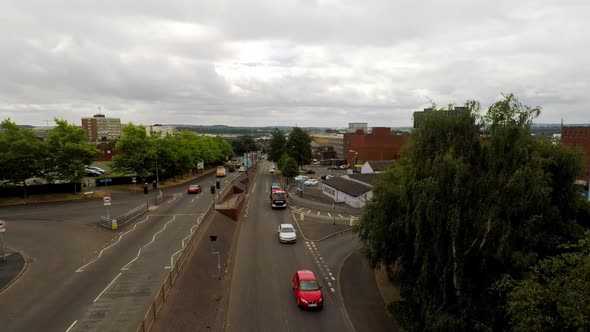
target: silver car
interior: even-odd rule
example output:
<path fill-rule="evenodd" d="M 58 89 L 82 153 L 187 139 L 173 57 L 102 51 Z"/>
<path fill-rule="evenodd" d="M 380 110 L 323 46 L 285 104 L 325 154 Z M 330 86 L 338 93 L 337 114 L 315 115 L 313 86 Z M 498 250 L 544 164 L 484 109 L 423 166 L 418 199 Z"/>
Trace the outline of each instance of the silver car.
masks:
<path fill-rule="evenodd" d="M 279 241 L 282 243 L 295 243 L 296 241 L 296 231 L 292 224 L 280 224 L 278 230 Z"/>

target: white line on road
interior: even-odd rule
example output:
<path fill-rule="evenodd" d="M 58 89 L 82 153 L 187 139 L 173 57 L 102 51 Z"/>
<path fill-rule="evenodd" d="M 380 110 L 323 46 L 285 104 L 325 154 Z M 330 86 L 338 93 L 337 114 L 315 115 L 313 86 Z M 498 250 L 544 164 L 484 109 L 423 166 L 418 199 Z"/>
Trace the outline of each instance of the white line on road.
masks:
<path fill-rule="evenodd" d="M 192 203 L 201 196 L 198 195 L 197 196 L 192 199 L 191 198 L 191 203 Z"/>
<path fill-rule="evenodd" d="M 337 215 L 341 218 L 345 218 L 340 214 Z"/>
<path fill-rule="evenodd" d="M 330 289 L 334 294 L 335 290 L 334 288 L 330 288 Z"/>
<path fill-rule="evenodd" d="M 311 211 L 312 210 L 308 210 L 307 213 L 310 213 Z"/>
<path fill-rule="evenodd" d="M 329 281 L 328 284 L 331 288 L 332 284 L 331 281 L 330 283 Z"/>
<path fill-rule="evenodd" d="M 327 269 L 330 276 L 334 276 L 333 275 L 329 270 L 330 269 Z"/>
<path fill-rule="evenodd" d="M 330 218 L 331 216 L 331 214 L 329 212 L 327 213 Z"/>
<path fill-rule="evenodd" d="M 69 332 L 75 325 L 77 322 L 77 320 L 75 320 L 69 327 L 65 332 Z"/>
<path fill-rule="evenodd" d="M 335 281 L 336 279 L 332 276 L 331 275 L 331 279 Z"/>
<path fill-rule="evenodd" d="M 154 242 L 157 235 L 162 232 L 167 228 L 167 225 L 175 220 L 176 216 L 173 216 L 173 218 L 167 222 L 165 224 L 160 230 L 153 235 L 152 240 L 143 246 L 138 250 L 137 256 L 124 266 L 121 270 L 127 270 L 129 269 L 129 265 L 131 264 L 139 258 L 141 253 L 142 249 Z"/>
<path fill-rule="evenodd" d="M 184 248 L 184 247 L 181 249 L 180 249 L 171 256 L 170 266 L 166 266 L 165 269 L 171 269 L 174 265 L 174 256 L 175 256 L 181 252 Z"/>
<path fill-rule="evenodd" d="M 151 216 L 147 215 L 145 219 L 135 224 L 133 228 L 132 229 L 121 234 L 119 236 L 116 242 L 108 246 L 100 251 L 98 257 L 84 265 L 76 270 L 76 272 L 83 272 L 86 267 L 97 261 L 101 257 L 103 252 L 108 249 L 119 243 L 123 236 L 132 231 L 136 229 L 137 225 L 141 224 L 148 220 L 148 219 Z"/>
<path fill-rule="evenodd" d="M 93 303 L 95 303 L 108 289 L 122 274 L 123 273 L 119 273 L 109 284 L 94 300 Z"/>
<path fill-rule="evenodd" d="M 318 211 L 317 215 L 319 216 L 320 215 L 320 211 Z"/>

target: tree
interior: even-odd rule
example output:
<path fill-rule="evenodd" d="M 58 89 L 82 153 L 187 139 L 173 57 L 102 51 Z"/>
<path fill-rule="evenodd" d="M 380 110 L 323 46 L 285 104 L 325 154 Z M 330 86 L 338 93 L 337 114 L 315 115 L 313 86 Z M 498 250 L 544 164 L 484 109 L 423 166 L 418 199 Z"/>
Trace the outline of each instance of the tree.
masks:
<path fill-rule="evenodd" d="M 6 119 L 0 125 L 0 167 L 2 179 L 7 181 L 12 184 L 23 184 L 23 197 L 27 198 L 27 190 L 26 179 L 40 175 L 47 157 L 46 149 L 46 145 L 41 142 L 37 139 L 32 131 L 22 129 L 8 119 Z"/>
<path fill-rule="evenodd" d="M 283 131 L 277 128 L 276 127 L 272 133 L 270 144 L 270 148 L 268 154 L 268 159 L 274 162 L 278 162 L 281 157 L 286 150 L 286 145 L 287 141 L 285 135 Z"/>
<path fill-rule="evenodd" d="M 587 279 L 590 274 L 590 230 L 584 238 L 574 245 L 563 246 L 568 252 L 545 259 L 536 264 L 529 276 L 523 280 L 516 280 L 507 275 L 496 285 L 508 293 L 507 310 L 511 320 L 512 328 L 517 331 L 555 331 L 559 330 L 580 331 L 590 331 L 590 284 Z"/>
<path fill-rule="evenodd" d="M 304 164 L 309 164 L 311 160 L 311 139 L 309 135 L 299 127 L 294 127 L 290 133 L 287 142 L 287 149 L 289 152 L 290 156 L 294 158 L 299 165 L 299 162 L 302 168 Z"/>
<path fill-rule="evenodd" d="M 467 102 L 468 111 L 459 116 L 449 116 L 440 109 L 426 115 L 422 126 L 414 132 L 402 159 L 382 175 L 374 187 L 372 200 L 367 203 L 357 231 L 367 250 L 371 263 L 399 267 L 398 275 L 403 301 L 392 304 L 393 312 L 406 330 L 474 330 L 507 328 L 504 296 L 491 289 L 504 273 L 520 280 L 536 261 L 559 252 L 559 245 L 579 238 L 583 231 L 574 218 L 578 208 L 574 181 L 581 169 L 581 159 L 578 153 L 530 137 L 530 125 L 540 109 L 523 106 L 512 94 L 491 106 L 478 124 L 479 102 Z M 481 130 L 486 130 L 486 137 L 480 137 Z"/>
<path fill-rule="evenodd" d="M 292 178 L 298 175 L 298 167 L 297 163 L 294 158 L 288 157 L 284 162 L 282 165 L 283 166 L 280 170 L 283 176 L 287 178 Z"/>
<path fill-rule="evenodd" d="M 84 135 L 84 130 L 64 120 L 55 119 L 56 126 L 47 134 L 48 161 L 46 169 L 50 171 L 45 174 L 49 180 L 58 179 L 63 180 L 67 180 L 73 183 L 79 182 L 84 178 L 86 170 L 86 166 L 90 164 L 100 155 L 100 151 L 92 144 L 86 143 Z"/>
<path fill-rule="evenodd" d="M 137 126 L 130 124 L 123 128 L 123 136 L 117 140 L 116 146 L 117 150 L 121 152 L 121 155 L 113 157 L 112 168 L 117 171 L 128 174 L 134 173 L 142 177 L 147 177 L 154 171 L 153 162 L 157 152 L 155 144 L 155 140 L 154 136 L 148 137 L 144 126 Z"/>

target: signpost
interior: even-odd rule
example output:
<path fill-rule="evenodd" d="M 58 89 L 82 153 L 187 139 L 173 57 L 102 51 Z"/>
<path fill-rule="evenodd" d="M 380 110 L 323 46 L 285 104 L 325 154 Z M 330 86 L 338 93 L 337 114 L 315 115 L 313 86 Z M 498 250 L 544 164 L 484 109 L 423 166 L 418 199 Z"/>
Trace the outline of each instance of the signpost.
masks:
<path fill-rule="evenodd" d="M 1 258 L 2 262 L 6 261 L 5 253 L 3 243 L 3 233 L 6 232 L 6 222 L 2 220 L 0 220 L 0 248 Z"/>
<path fill-rule="evenodd" d="M 136 181 L 137 183 L 136 177 L 132 177 L 133 189 L 134 194 L 135 193 L 135 189 Z"/>
<path fill-rule="evenodd" d="M 111 198 L 110 196 L 106 196 L 103 198 L 104 206 L 108 207 L 107 208 L 107 219 L 110 220 L 110 210 L 109 206 L 111 205 Z"/>

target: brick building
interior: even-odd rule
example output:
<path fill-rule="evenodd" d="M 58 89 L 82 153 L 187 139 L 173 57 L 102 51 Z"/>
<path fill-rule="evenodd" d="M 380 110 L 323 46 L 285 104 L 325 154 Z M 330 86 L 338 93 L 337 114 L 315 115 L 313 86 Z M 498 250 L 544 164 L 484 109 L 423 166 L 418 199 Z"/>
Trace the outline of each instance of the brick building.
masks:
<path fill-rule="evenodd" d="M 97 114 L 92 117 L 86 118 L 81 118 L 82 127 L 85 131 L 86 137 L 89 142 L 96 142 L 113 141 L 122 136 L 122 131 L 121 122 L 119 118 L 109 118 L 102 114 Z"/>
<path fill-rule="evenodd" d="M 586 177 L 590 176 L 590 126 L 563 126 L 561 130 L 561 140 L 564 145 L 570 147 L 576 147 L 581 149 L 584 153 L 584 173 Z"/>
<path fill-rule="evenodd" d="M 362 130 L 358 130 L 353 133 L 344 133 L 344 157 L 349 165 L 362 164 L 369 160 L 396 160 L 400 158 L 401 149 L 407 144 L 410 135 L 392 133 L 391 128 L 387 127 L 373 127 L 371 133 L 366 133 Z"/>

